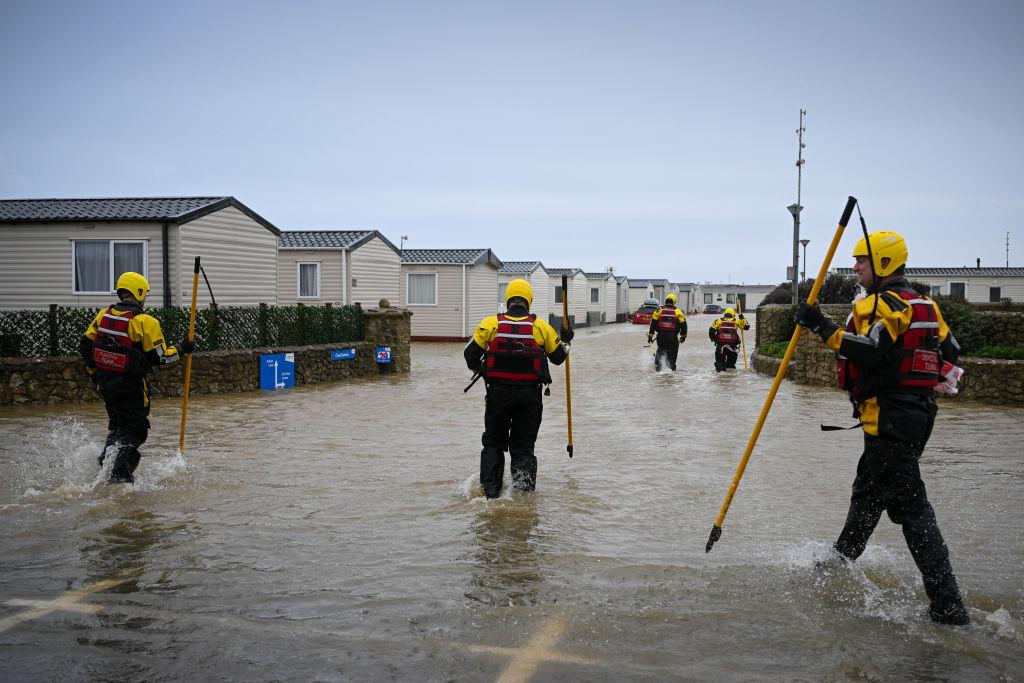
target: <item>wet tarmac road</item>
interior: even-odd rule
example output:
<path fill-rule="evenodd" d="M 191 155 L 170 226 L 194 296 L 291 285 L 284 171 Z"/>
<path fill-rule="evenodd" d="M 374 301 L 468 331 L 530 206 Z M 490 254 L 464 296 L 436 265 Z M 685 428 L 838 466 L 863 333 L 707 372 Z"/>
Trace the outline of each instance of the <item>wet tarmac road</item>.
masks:
<path fill-rule="evenodd" d="M 1024 677 L 1024 447 L 1024 409 L 944 403 L 922 469 L 975 624 L 963 630 L 930 624 L 923 588 L 898 528 L 883 519 L 862 560 L 849 570 L 824 576 L 812 569 L 841 528 L 859 449 L 859 433 L 820 433 L 818 423 L 846 424 L 850 414 L 843 394 L 784 383 L 714 550 L 705 555 L 704 544 L 771 380 L 751 373 L 714 374 L 707 316 L 694 316 L 677 372 L 655 373 L 640 326 L 618 325 L 579 331 L 572 356 L 575 459 L 565 456 L 564 379 L 557 368 L 538 445 L 538 492 L 484 501 L 476 479 L 483 406 L 482 384 L 466 395 L 460 344 L 415 344 L 413 373 L 276 393 L 194 397 L 185 459 L 177 457 L 178 403 L 157 399 L 136 486 L 98 484 L 96 461 L 106 425 L 101 405 L 0 410 L 0 676 L 5 680 L 591 680 L 1019 680 Z"/>

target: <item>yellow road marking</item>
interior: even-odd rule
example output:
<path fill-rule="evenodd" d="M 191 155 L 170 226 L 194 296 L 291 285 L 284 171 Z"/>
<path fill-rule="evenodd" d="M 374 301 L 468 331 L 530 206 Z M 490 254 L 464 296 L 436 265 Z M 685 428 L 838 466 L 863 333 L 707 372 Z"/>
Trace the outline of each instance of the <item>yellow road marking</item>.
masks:
<path fill-rule="evenodd" d="M 601 662 L 596 659 L 555 652 L 554 647 L 566 631 L 567 623 L 564 619 L 553 618 L 543 623 L 538 631 L 528 643 L 520 648 L 454 643 L 447 643 L 477 653 L 511 657 L 511 662 L 498 679 L 498 683 L 524 683 L 532 677 L 542 662 L 555 662 L 582 665 L 594 665 Z"/>
<path fill-rule="evenodd" d="M 13 606 L 24 606 L 33 608 L 0 620 L 0 634 L 16 625 L 45 615 L 55 611 L 71 611 L 81 613 L 96 613 L 102 608 L 98 605 L 76 604 L 81 600 L 91 594 L 99 592 L 120 584 L 125 581 L 120 579 L 107 579 L 87 586 L 79 591 L 70 591 L 60 595 L 52 601 L 29 600 L 17 599 L 9 600 L 5 604 Z"/>

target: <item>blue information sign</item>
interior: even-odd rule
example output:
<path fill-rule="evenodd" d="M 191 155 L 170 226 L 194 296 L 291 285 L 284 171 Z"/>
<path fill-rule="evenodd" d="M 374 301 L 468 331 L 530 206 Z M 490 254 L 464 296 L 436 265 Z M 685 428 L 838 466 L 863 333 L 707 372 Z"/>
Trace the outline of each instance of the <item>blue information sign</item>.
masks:
<path fill-rule="evenodd" d="M 356 355 L 355 349 L 342 349 L 340 350 L 335 350 L 331 352 L 331 360 L 333 361 L 350 359 L 354 359 Z"/>
<path fill-rule="evenodd" d="M 294 353 L 287 353 L 283 354 L 261 354 L 260 359 L 260 389 L 271 390 L 294 387 Z"/>
<path fill-rule="evenodd" d="M 376 362 L 379 364 L 391 364 L 391 351 L 390 347 L 376 347 Z"/>

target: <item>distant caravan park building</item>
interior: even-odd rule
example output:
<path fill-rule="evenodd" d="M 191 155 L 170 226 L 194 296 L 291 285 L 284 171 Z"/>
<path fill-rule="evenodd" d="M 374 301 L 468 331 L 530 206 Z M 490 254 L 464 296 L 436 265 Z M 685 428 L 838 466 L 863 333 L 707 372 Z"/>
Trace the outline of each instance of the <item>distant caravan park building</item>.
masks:
<path fill-rule="evenodd" d="M 1016 302 L 1024 301 L 1024 267 L 980 267 L 980 260 L 976 268 L 960 267 L 906 267 L 906 276 L 908 280 L 931 286 L 931 294 L 938 295 L 958 296 L 971 303 L 997 303 L 1005 299 Z M 832 271 L 847 277 L 853 277 L 852 268 L 836 268 Z"/>
<path fill-rule="evenodd" d="M 616 276 L 616 322 L 624 322 L 632 312 L 629 307 L 629 284 L 627 276 Z"/>
<path fill-rule="evenodd" d="M 277 261 L 279 229 L 232 196 L 0 200 L 0 309 L 41 309 L 53 304 L 74 307 L 99 307 L 111 304 L 117 278 L 126 270 L 144 274 L 151 286 L 148 306 L 177 306 L 190 304 L 195 256 L 199 256 L 219 303 L 227 305 L 277 304 Z M 199 289 L 199 303 L 211 302 L 206 287 Z"/>
<path fill-rule="evenodd" d="M 586 275 L 580 268 L 548 268 L 550 287 L 553 296 L 551 322 L 557 326 L 561 325 L 562 311 L 563 307 L 562 276 L 567 277 L 568 295 L 568 314 L 575 327 L 585 327 L 588 321 L 587 316 L 589 294 Z"/>
<path fill-rule="evenodd" d="M 481 319 L 497 313 L 496 293 L 498 289 L 498 271 L 502 263 L 490 249 L 405 249 L 401 254 L 400 302 L 413 313 L 411 320 L 411 340 L 438 341 L 459 341 L 469 339 Z"/>
<path fill-rule="evenodd" d="M 704 306 L 711 304 L 719 305 L 723 308 L 733 308 L 738 310 L 737 306 L 742 305 L 742 311 L 753 311 L 771 291 L 775 289 L 776 285 L 744 285 L 727 283 L 721 284 L 706 283 L 700 286 L 703 300 L 699 307 L 703 312 Z"/>
<path fill-rule="evenodd" d="M 587 283 L 587 302 L 588 324 L 595 325 L 616 322 L 617 289 L 615 276 L 613 272 L 598 272 L 594 273 L 584 273 Z"/>
<path fill-rule="evenodd" d="M 394 305 L 399 305 L 401 270 L 399 249 L 376 230 L 320 230 L 316 231 L 283 231 L 278 237 L 278 260 L 277 264 L 278 300 L 279 305 L 322 305 L 326 303 L 342 305 L 359 303 L 364 308 L 377 307 L 381 299 L 386 299 Z"/>
<path fill-rule="evenodd" d="M 650 279 L 628 278 L 628 305 L 629 313 L 633 313 L 643 304 L 646 299 L 654 298 L 654 290 Z"/>

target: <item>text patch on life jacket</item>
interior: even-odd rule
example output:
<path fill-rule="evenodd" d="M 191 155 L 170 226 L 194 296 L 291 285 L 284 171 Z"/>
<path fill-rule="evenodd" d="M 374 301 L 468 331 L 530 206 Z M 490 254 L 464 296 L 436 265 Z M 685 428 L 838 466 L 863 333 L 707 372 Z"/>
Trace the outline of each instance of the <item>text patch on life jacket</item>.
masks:
<path fill-rule="evenodd" d="M 891 302 L 897 306 L 901 304 L 911 306 L 912 316 L 908 330 L 901 335 L 875 375 L 868 378 L 859 366 L 841 355 L 837 355 L 837 378 L 839 387 L 850 392 L 852 400 L 859 402 L 877 394 L 881 390 L 897 390 L 912 393 L 930 393 L 940 381 L 942 363 L 938 333 L 939 327 L 938 318 L 933 302 L 912 289 L 903 289 L 895 292 L 899 299 Z M 852 313 L 847 320 L 846 332 L 857 334 Z M 895 296 L 890 292 L 882 292 L 883 299 Z"/>
<path fill-rule="evenodd" d="M 121 315 L 115 315 L 110 307 L 103 312 L 93 345 L 92 356 L 96 368 L 105 372 L 118 373 L 126 373 L 132 370 L 132 343 L 128 333 L 130 321 L 135 314 L 129 310 Z"/>
<path fill-rule="evenodd" d="M 485 368 L 485 375 L 488 380 L 497 380 L 516 383 L 540 383 L 543 378 L 543 366 L 544 352 L 534 336 L 533 329 L 536 316 L 532 314 L 523 320 L 511 320 L 507 315 L 499 315 L 497 332 L 488 345 Z"/>
<path fill-rule="evenodd" d="M 657 329 L 659 332 L 674 333 L 678 333 L 679 329 L 679 321 L 676 312 L 676 308 L 672 306 L 662 306 L 659 311 L 660 316 L 657 321 Z"/>
<path fill-rule="evenodd" d="M 740 339 L 734 322 L 723 320 L 717 332 L 716 338 L 717 344 L 734 344 L 740 341 Z"/>

